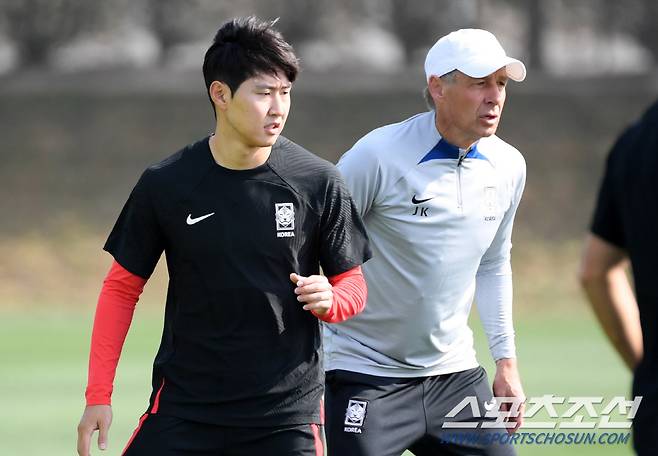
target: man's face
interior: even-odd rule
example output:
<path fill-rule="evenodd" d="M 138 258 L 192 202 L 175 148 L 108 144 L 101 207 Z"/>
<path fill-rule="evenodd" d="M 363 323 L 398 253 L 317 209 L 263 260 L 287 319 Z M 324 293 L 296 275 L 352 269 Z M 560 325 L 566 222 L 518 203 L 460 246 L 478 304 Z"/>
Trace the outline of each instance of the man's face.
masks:
<path fill-rule="evenodd" d="M 282 131 L 289 112 L 291 99 L 290 97 L 291 83 L 284 74 L 278 72 L 274 74 L 261 74 L 245 80 L 238 88 L 227 103 L 225 114 L 226 127 L 232 130 L 243 144 L 248 147 L 267 147 L 273 145 Z"/>
<path fill-rule="evenodd" d="M 450 141 L 456 141 L 455 145 L 462 147 L 468 146 L 481 138 L 493 135 L 497 129 L 506 98 L 506 86 L 508 79 L 506 70 L 504 67 L 484 78 L 473 78 L 457 71 L 454 81 L 442 81 L 443 88 L 441 97 L 435 99 L 437 104 L 442 132 Z"/>

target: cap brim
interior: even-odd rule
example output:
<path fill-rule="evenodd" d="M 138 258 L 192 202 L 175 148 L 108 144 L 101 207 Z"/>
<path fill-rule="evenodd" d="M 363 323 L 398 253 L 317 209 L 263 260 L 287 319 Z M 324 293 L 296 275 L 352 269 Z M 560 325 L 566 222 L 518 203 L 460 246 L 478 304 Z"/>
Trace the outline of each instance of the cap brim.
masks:
<path fill-rule="evenodd" d="M 526 76 L 526 70 L 525 66 L 520 60 L 504 56 L 485 61 L 480 60 L 463 64 L 461 68 L 457 68 L 458 70 L 467 75 L 474 78 L 483 78 L 495 72 L 504 67 L 506 67 L 507 74 L 509 78 L 515 81 L 520 82 L 524 80 Z"/>

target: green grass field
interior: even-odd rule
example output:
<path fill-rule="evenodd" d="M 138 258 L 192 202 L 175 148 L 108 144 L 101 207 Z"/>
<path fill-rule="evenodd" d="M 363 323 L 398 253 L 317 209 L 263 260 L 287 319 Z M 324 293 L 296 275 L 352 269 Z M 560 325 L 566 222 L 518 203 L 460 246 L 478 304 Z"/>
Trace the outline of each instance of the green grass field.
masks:
<path fill-rule="evenodd" d="M 30 313 L 15 311 L 0 313 L 0 358 L 2 362 L 0 381 L 0 455 L 40 455 L 59 456 L 75 454 L 76 426 L 84 405 L 83 393 L 86 376 L 87 355 L 92 319 L 92 310 L 78 311 L 68 310 L 61 313 L 47 312 Z M 528 396 L 551 394 L 563 396 L 629 396 L 630 376 L 608 344 L 588 313 L 580 311 L 570 318 L 541 315 L 527 315 L 517 321 L 517 341 L 524 385 Z M 145 407 L 148 396 L 151 364 L 160 336 L 162 316 L 150 306 L 137 310 L 118 371 L 114 395 L 114 420 L 110 434 L 110 448 L 103 454 L 119 455 Z M 628 446 L 591 446 L 525 445 L 516 447 L 519 455 L 611 455 L 620 456 L 632 454 Z M 477 338 L 479 357 L 491 376 L 491 365 L 482 337 Z M 476 334 L 480 333 L 476 323 Z"/>

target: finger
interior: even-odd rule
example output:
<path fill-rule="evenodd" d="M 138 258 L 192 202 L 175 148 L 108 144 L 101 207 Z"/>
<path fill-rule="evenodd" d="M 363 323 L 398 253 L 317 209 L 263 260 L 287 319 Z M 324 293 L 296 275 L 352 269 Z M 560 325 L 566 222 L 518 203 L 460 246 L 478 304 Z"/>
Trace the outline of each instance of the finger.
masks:
<path fill-rule="evenodd" d="M 109 425 L 105 420 L 100 420 L 99 425 L 99 429 L 98 446 L 100 450 L 106 450 L 107 448 Z"/>
<path fill-rule="evenodd" d="M 321 292 L 329 291 L 330 289 L 327 283 L 315 283 L 309 284 L 307 281 L 304 286 L 295 288 L 295 294 L 307 294 Z"/>
<path fill-rule="evenodd" d="M 509 427 L 506 429 L 508 434 L 514 434 L 519 429 L 523 422 L 522 418 L 518 417 L 513 417 L 515 418 L 510 418 L 510 422 L 511 422 L 515 423 L 513 427 Z"/>
<path fill-rule="evenodd" d="M 321 292 L 312 293 L 308 294 L 303 294 L 296 297 L 299 302 L 311 303 L 321 301 L 331 301 L 331 294 L 325 290 Z"/>
<path fill-rule="evenodd" d="M 522 426 L 524 422 L 524 418 L 523 416 L 519 416 L 517 419 L 517 425 L 514 429 L 515 432 Z"/>
<path fill-rule="evenodd" d="M 517 426 L 515 429 L 515 431 L 522 426 L 524 422 L 525 410 L 526 406 L 524 401 L 519 408 L 519 414 L 517 418 Z"/>
<path fill-rule="evenodd" d="M 327 312 L 331 308 L 331 304 L 329 302 L 325 301 L 322 301 L 314 303 L 305 305 L 303 308 L 304 310 L 313 311 L 317 313 L 323 314 Z"/>
<path fill-rule="evenodd" d="M 332 300 L 326 294 L 322 293 L 316 293 L 308 295 L 302 295 L 298 296 L 298 301 L 302 303 L 309 304 L 320 302 L 326 302 L 329 306 Z"/>
<path fill-rule="evenodd" d="M 296 273 L 291 273 L 290 276 L 290 280 L 295 284 L 298 286 L 301 286 L 305 283 L 308 278 L 305 277 Z"/>
<path fill-rule="evenodd" d="M 85 427 L 79 426 L 78 429 L 78 434 L 77 451 L 80 456 L 89 456 L 89 451 L 91 435 L 93 433 L 93 429 Z"/>
<path fill-rule="evenodd" d="M 518 407 L 516 411 L 517 415 L 512 417 L 508 418 L 509 422 L 513 422 L 515 425 L 507 429 L 508 434 L 512 434 L 516 432 L 522 426 L 525 407 L 525 403 L 521 402 Z M 509 406 L 510 411 L 512 409 L 511 404 Z"/>
<path fill-rule="evenodd" d="M 322 275 L 312 275 L 307 278 L 307 283 L 308 281 L 313 282 L 323 282 L 327 283 L 328 281 L 327 277 Z"/>
<path fill-rule="evenodd" d="M 300 277 L 302 278 L 304 283 L 306 284 L 323 283 L 327 284 L 329 283 L 327 278 L 323 276 L 313 275 L 312 276 L 304 277 Z"/>

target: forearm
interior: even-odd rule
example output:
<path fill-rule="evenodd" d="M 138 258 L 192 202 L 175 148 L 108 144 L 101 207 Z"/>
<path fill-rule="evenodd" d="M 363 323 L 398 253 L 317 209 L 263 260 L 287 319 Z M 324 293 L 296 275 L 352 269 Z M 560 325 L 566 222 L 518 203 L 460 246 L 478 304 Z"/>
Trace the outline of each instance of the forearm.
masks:
<path fill-rule="evenodd" d="M 332 286 L 333 297 L 331 309 L 324 315 L 315 315 L 322 320 L 328 323 L 338 323 L 346 320 L 354 316 L 363 311 L 367 298 L 367 287 L 360 267 L 358 267 L 339 275 L 327 278 Z"/>
<path fill-rule="evenodd" d="M 92 334 L 89 362 L 88 377 L 88 382 L 85 395 L 87 405 L 110 405 L 111 397 L 116 369 L 124 342 L 131 323 L 134 310 L 146 280 L 132 274 L 121 267 L 118 263 L 114 262 L 104 282 L 98 301 Z"/>
<path fill-rule="evenodd" d="M 642 335 L 637 304 L 623 265 L 619 265 L 593 276 L 581 278 L 581 282 L 594 312 L 606 334 L 619 354 L 630 369 L 634 369 L 640 361 L 643 355 Z"/>
<path fill-rule="evenodd" d="M 516 357 L 515 337 L 513 323 L 512 307 L 513 293 L 511 268 L 505 265 L 495 271 L 478 274 L 476 278 L 476 291 L 475 298 L 481 321 L 487 337 L 490 351 L 495 361 L 502 359 L 510 359 Z"/>

